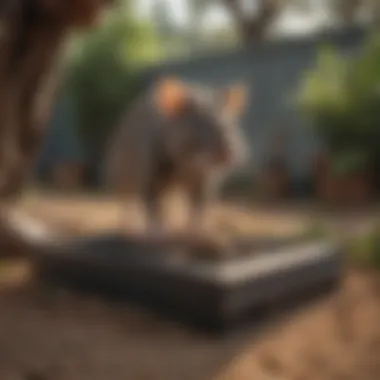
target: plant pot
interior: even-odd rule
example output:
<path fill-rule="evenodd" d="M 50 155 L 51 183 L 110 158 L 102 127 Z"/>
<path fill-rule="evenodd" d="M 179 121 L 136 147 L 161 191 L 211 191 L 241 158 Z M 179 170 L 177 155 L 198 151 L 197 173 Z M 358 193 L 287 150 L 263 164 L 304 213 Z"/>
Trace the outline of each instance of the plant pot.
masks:
<path fill-rule="evenodd" d="M 362 173 L 358 172 L 360 173 L 355 173 L 347 177 L 345 182 L 346 188 L 345 190 L 347 195 L 348 201 L 356 203 L 363 203 L 368 201 L 372 198 L 373 192 L 372 184 L 369 177 L 366 173 Z"/>
<path fill-rule="evenodd" d="M 266 199 L 275 200 L 283 199 L 289 195 L 290 189 L 290 181 L 288 171 L 284 168 L 279 169 L 270 169 L 265 172 L 261 181 L 262 185 L 262 193 Z"/>
<path fill-rule="evenodd" d="M 365 172 L 358 172 L 340 176 L 335 176 L 330 173 L 321 174 L 317 179 L 316 188 L 317 195 L 320 199 L 337 204 L 363 204 L 368 202 L 372 199 L 373 193 L 373 185 L 369 175 Z"/>
<path fill-rule="evenodd" d="M 80 164 L 72 163 L 61 163 L 56 165 L 55 165 L 52 172 L 52 176 L 51 180 L 53 184 L 53 186 L 59 189 L 66 190 L 72 190 L 80 188 L 83 184 L 84 173 L 85 169 L 84 165 Z"/>

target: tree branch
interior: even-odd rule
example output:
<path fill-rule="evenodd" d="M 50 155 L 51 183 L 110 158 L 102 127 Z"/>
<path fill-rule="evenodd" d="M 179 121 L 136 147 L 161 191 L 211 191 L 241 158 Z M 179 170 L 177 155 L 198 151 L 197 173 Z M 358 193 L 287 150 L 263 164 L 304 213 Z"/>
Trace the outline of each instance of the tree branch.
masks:
<path fill-rule="evenodd" d="M 335 0 L 332 2 L 332 6 L 335 7 L 335 13 L 337 18 L 346 25 L 352 25 L 356 20 L 356 16 L 358 12 L 365 2 L 366 1 L 360 0 Z"/>
<path fill-rule="evenodd" d="M 280 11 L 287 2 L 279 0 L 258 0 L 258 9 L 256 13 L 247 17 L 239 0 L 222 0 L 224 5 L 230 12 L 239 30 L 244 43 L 245 44 L 249 44 L 264 37 L 265 37 L 267 31 L 276 19 Z"/>

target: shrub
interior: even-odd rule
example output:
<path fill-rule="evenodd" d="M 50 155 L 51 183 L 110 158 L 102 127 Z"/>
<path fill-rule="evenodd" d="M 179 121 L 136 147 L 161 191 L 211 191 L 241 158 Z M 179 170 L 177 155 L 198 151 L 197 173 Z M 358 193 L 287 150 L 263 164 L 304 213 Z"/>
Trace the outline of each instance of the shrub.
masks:
<path fill-rule="evenodd" d="M 318 136 L 326 143 L 335 162 L 336 169 L 338 172 L 362 168 L 371 162 L 380 162 L 380 40 L 379 36 L 371 36 L 358 56 L 354 57 L 345 57 L 328 47 L 322 49 L 318 57 L 316 66 L 306 74 L 297 95 L 298 104 L 303 113 L 310 122 Z"/>
<path fill-rule="evenodd" d="M 380 224 L 377 224 L 371 231 L 360 236 L 355 238 L 351 239 L 348 244 L 348 250 L 349 256 L 352 262 L 356 265 L 375 268 L 380 270 Z"/>
<path fill-rule="evenodd" d="M 159 58 L 160 52 L 153 30 L 150 26 L 137 21 L 132 16 L 128 17 L 120 12 L 111 16 L 104 27 L 95 30 L 83 37 L 77 37 L 73 44 L 67 81 L 67 91 L 72 100 L 76 117 L 75 127 L 90 158 L 97 157 L 102 150 L 104 142 L 124 110 L 142 87 L 140 72 L 143 66 Z"/>

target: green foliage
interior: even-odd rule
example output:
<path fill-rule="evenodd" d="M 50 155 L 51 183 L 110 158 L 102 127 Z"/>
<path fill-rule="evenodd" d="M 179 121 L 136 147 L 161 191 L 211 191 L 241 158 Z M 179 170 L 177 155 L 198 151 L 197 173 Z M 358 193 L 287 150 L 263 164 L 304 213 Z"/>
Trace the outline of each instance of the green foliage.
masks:
<path fill-rule="evenodd" d="M 329 230 L 326 226 L 326 225 L 318 221 L 314 221 L 304 230 L 306 231 L 301 232 L 300 237 L 299 235 L 300 240 L 306 241 L 317 240 L 329 239 L 331 234 Z"/>
<path fill-rule="evenodd" d="M 298 104 L 321 138 L 326 142 L 333 153 L 339 153 L 338 166 L 353 166 L 362 165 L 366 160 L 379 154 L 380 118 L 380 41 L 378 36 L 371 36 L 358 57 L 345 57 L 326 47 L 320 51 L 316 66 L 311 71 L 307 72 L 297 95 Z"/>
<path fill-rule="evenodd" d="M 371 231 L 360 236 L 352 239 L 348 242 L 347 246 L 350 259 L 356 265 L 375 268 L 380 270 L 380 224 L 377 224 Z"/>
<path fill-rule="evenodd" d="M 372 254 L 370 255 L 371 263 L 374 267 L 380 269 L 380 225 L 378 225 L 375 229 L 372 239 Z"/>
<path fill-rule="evenodd" d="M 132 17 L 127 17 L 121 11 L 119 15 L 112 15 L 103 27 L 95 30 L 85 36 L 78 36 L 73 43 L 70 66 L 67 83 L 67 89 L 73 101 L 77 118 L 75 126 L 89 155 L 95 155 L 102 149 L 104 141 L 128 104 L 136 95 L 141 85 L 139 74 L 141 67 L 152 62 L 160 57 L 160 51 L 152 28 L 137 21 Z"/>
<path fill-rule="evenodd" d="M 236 174 L 232 176 L 222 184 L 220 191 L 220 195 L 222 199 L 228 200 L 237 199 L 244 199 L 248 200 L 257 195 L 257 187 L 255 182 L 252 177 L 245 174 L 236 173 Z"/>
<path fill-rule="evenodd" d="M 335 176 L 344 176 L 351 173 L 356 173 L 360 172 L 368 167 L 369 161 L 368 153 L 364 151 L 360 151 L 359 149 L 355 150 L 351 149 L 353 150 L 340 151 L 334 154 L 332 158 L 331 168 L 332 172 Z"/>
<path fill-rule="evenodd" d="M 307 73 L 305 77 L 298 95 L 299 105 L 306 116 L 312 121 L 312 125 L 328 144 L 336 144 L 337 136 L 350 127 L 346 124 L 350 122 L 349 113 L 351 112 L 349 95 L 345 88 L 348 74 L 348 63 L 332 49 L 325 47 L 321 51 L 318 57 L 316 67 Z"/>

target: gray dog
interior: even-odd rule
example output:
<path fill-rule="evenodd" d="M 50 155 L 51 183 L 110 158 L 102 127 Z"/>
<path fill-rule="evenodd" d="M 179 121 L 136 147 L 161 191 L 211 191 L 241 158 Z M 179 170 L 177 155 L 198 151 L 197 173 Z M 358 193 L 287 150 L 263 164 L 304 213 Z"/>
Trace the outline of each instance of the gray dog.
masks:
<path fill-rule="evenodd" d="M 217 89 L 187 84 L 176 78 L 169 77 L 160 80 L 145 93 L 135 101 L 112 136 L 108 146 L 105 166 L 106 184 L 115 192 L 125 198 L 136 198 L 141 200 L 146 208 L 149 226 L 156 232 L 160 230 L 162 225 L 161 202 L 163 195 L 174 186 L 180 186 L 188 197 L 191 211 L 189 221 L 191 230 L 202 228 L 203 213 L 209 201 L 223 178 L 238 164 L 244 163 L 248 155 L 242 132 L 238 125 L 238 119 L 244 107 L 246 98 L 244 89 L 239 84 L 222 89 Z"/>

